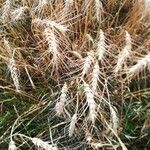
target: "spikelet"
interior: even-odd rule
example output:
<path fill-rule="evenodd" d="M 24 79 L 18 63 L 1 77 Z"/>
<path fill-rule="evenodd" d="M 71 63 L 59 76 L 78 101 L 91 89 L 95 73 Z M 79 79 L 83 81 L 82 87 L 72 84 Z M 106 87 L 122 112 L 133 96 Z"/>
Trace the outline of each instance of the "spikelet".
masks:
<path fill-rule="evenodd" d="M 18 71 L 16 67 L 15 61 L 13 57 L 12 51 L 9 45 L 8 40 L 7 42 L 4 38 L 4 45 L 9 55 L 9 60 L 8 67 L 11 73 L 11 76 L 13 81 L 16 88 L 16 91 L 19 92 L 20 92 L 20 91 L 19 76 Z"/>
<path fill-rule="evenodd" d="M 92 90 L 93 94 L 96 92 L 98 83 L 99 76 L 100 70 L 99 69 L 99 65 L 97 61 L 95 62 L 97 63 L 95 63 L 92 75 Z"/>
<path fill-rule="evenodd" d="M 2 9 L 1 7 L 2 12 L 2 16 L 1 16 L 3 23 L 5 23 L 9 21 L 10 17 L 10 12 L 12 3 L 11 0 L 6 0 L 5 3 L 4 2 Z"/>
<path fill-rule="evenodd" d="M 126 31 L 126 44 L 122 51 L 119 53 L 118 58 L 117 64 L 114 70 L 115 73 L 119 73 L 118 72 L 122 67 L 125 62 L 126 62 L 127 58 L 129 58 L 131 53 L 132 44 L 131 43 L 131 38 L 130 34 Z"/>
<path fill-rule="evenodd" d="M 91 65 L 94 60 L 94 57 L 93 52 L 88 52 L 88 55 L 85 59 L 84 65 L 83 66 L 82 77 L 83 77 L 87 74 L 89 69 Z"/>
<path fill-rule="evenodd" d="M 89 108 L 89 118 L 91 122 L 92 120 L 93 125 L 95 123 L 96 115 L 96 104 L 94 100 L 94 96 L 91 89 L 90 89 L 89 85 L 85 83 L 85 90 L 86 98 Z"/>
<path fill-rule="evenodd" d="M 59 53 L 57 49 L 57 41 L 53 30 L 49 28 L 46 28 L 43 33 L 45 36 L 46 40 L 48 43 L 48 48 L 49 54 L 50 52 L 53 56 L 53 60 L 55 64 L 56 63 L 58 58 Z"/>
<path fill-rule="evenodd" d="M 101 23 L 102 19 L 102 15 L 103 9 L 102 2 L 99 0 L 95 0 L 95 12 L 96 18 L 99 23 Z"/>
<path fill-rule="evenodd" d="M 17 150 L 17 148 L 14 141 L 12 139 L 9 144 L 8 150 Z"/>
<path fill-rule="evenodd" d="M 130 68 L 129 69 L 127 73 L 128 77 L 133 77 L 131 76 L 137 75 L 145 69 L 146 69 L 147 66 L 148 69 L 150 73 L 150 53 L 148 54 L 144 57 L 137 61 L 137 64 L 133 66 Z"/>
<path fill-rule="evenodd" d="M 110 105 L 110 110 L 111 118 L 113 125 L 113 129 L 115 133 L 117 133 L 119 120 L 117 116 L 117 114 L 113 107 L 111 106 Z"/>
<path fill-rule="evenodd" d="M 103 31 L 101 29 L 99 35 L 99 40 L 97 46 L 96 54 L 98 58 L 99 62 L 101 60 L 102 61 L 105 53 L 106 51 L 105 44 L 106 46 L 105 41 L 105 36 Z"/>
<path fill-rule="evenodd" d="M 15 9 L 11 14 L 11 20 L 14 21 L 22 20 L 25 16 L 25 12 L 24 14 L 25 10 L 29 7 L 22 7 Z"/>
<path fill-rule="evenodd" d="M 69 136 L 70 138 L 73 134 L 75 129 L 75 125 L 77 122 L 77 114 L 74 114 L 72 117 L 71 122 L 69 128 Z"/>
<path fill-rule="evenodd" d="M 48 20 L 50 19 L 45 19 L 41 20 L 40 18 L 37 18 L 33 20 L 32 23 L 34 23 L 47 27 L 54 28 L 63 33 L 64 33 L 68 30 L 67 27 L 61 24 L 54 21 Z"/>
<path fill-rule="evenodd" d="M 54 145 L 52 145 L 47 142 L 45 142 L 38 138 L 31 138 L 32 141 L 34 145 L 38 147 L 38 149 L 43 150 L 58 150 L 58 148 Z"/>
<path fill-rule="evenodd" d="M 59 116 L 62 114 L 64 109 L 65 103 L 67 99 L 66 100 L 67 95 L 68 87 L 67 89 L 67 84 L 65 83 L 62 88 L 60 98 L 61 99 L 57 102 L 55 107 L 56 115 Z"/>

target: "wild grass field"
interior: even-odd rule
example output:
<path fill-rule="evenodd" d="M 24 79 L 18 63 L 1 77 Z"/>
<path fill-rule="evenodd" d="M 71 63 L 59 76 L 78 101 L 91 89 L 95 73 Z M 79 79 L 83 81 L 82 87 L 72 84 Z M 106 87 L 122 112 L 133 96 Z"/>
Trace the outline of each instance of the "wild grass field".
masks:
<path fill-rule="evenodd" d="M 150 150 L 150 0 L 0 0 L 0 150 Z"/>

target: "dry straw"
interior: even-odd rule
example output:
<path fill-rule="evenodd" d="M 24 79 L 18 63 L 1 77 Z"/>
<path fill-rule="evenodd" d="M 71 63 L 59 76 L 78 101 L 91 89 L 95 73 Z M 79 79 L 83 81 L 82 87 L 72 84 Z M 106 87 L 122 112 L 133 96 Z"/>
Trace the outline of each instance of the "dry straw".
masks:
<path fill-rule="evenodd" d="M 63 114 L 64 106 L 65 108 L 65 103 L 67 99 L 67 90 L 68 92 L 67 84 L 65 83 L 62 88 L 60 98 L 61 99 L 57 102 L 55 107 L 56 115 L 59 116 L 62 114 Z"/>
<path fill-rule="evenodd" d="M 90 89 L 89 85 L 85 83 L 85 90 L 86 98 L 89 108 L 89 118 L 91 122 L 92 120 L 93 125 L 95 123 L 96 117 L 96 104 L 94 98 L 94 96 L 91 89 Z"/>
<path fill-rule="evenodd" d="M 119 69 L 121 69 L 123 65 L 130 56 L 131 52 L 132 45 L 131 38 L 130 34 L 126 31 L 126 44 L 122 51 L 119 53 L 118 58 L 117 64 L 114 71 L 115 73 L 119 73 L 117 72 L 121 70 Z"/>

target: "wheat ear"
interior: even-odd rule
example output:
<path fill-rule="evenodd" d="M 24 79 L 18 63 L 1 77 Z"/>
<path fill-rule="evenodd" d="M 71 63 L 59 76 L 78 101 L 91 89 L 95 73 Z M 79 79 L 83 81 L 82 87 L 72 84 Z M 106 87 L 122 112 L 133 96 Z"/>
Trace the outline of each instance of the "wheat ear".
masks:
<path fill-rule="evenodd" d="M 16 88 L 16 91 L 19 92 L 20 92 L 20 91 L 19 76 L 18 71 L 16 67 L 16 65 L 13 55 L 13 53 L 7 40 L 4 39 L 4 45 L 9 55 L 9 60 L 8 67 L 11 73 L 11 76 L 13 81 Z"/>
<path fill-rule="evenodd" d="M 89 70 L 92 63 L 93 61 L 94 63 L 94 56 L 93 52 L 88 52 L 88 55 L 85 59 L 83 67 L 82 76 L 83 77 L 88 73 L 88 69 Z"/>
<path fill-rule="evenodd" d="M 55 107 L 56 115 L 59 116 L 62 114 L 64 109 L 65 103 L 67 99 L 66 100 L 67 95 L 68 87 L 67 89 L 67 84 L 65 83 L 62 88 L 60 98 L 61 99 L 57 102 Z"/>
<path fill-rule="evenodd" d="M 117 64 L 114 71 L 115 73 L 119 73 L 118 72 L 122 67 L 125 62 L 126 62 L 127 58 L 129 58 L 130 57 L 132 45 L 131 38 L 130 34 L 126 31 L 126 44 L 122 51 L 119 53 L 118 58 Z"/>
<path fill-rule="evenodd" d="M 150 0 L 144 0 L 144 9 L 145 15 L 149 15 L 150 17 Z"/>
<path fill-rule="evenodd" d="M 94 98 L 94 96 L 91 89 L 90 89 L 89 85 L 85 83 L 85 89 L 86 99 L 88 104 L 89 110 L 89 118 L 92 122 L 94 124 L 95 123 L 96 115 L 96 104 Z"/>
<path fill-rule="evenodd" d="M 58 58 L 59 54 L 58 50 L 57 49 L 57 43 L 58 43 L 55 35 L 54 30 L 53 30 L 50 28 L 46 28 L 43 33 L 45 36 L 46 40 L 48 44 L 48 48 L 49 54 L 50 52 L 53 56 L 53 59 L 54 63 L 57 63 Z"/>
<path fill-rule="evenodd" d="M 34 12 L 38 12 L 40 14 L 44 6 L 48 4 L 48 0 L 38 0 L 38 4 L 33 10 Z"/>
<path fill-rule="evenodd" d="M 104 57 L 104 55 L 106 51 L 105 45 L 106 47 L 105 40 L 105 36 L 103 31 L 101 30 L 100 29 L 98 44 L 97 42 L 97 47 L 96 54 L 98 58 L 98 60 L 101 60 L 102 61 Z"/>
<path fill-rule="evenodd" d="M 73 0 L 65 0 L 65 5 L 63 9 L 63 14 L 62 12 L 63 16 L 65 16 L 69 13 L 70 9 L 73 4 Z"/>
<path fill-rule="evenodd" d="M 10 14 L 9 16 L 12 3 L 11 0 L 6 0 L 5 3 L 4 2 L 2 9 L 1 7 L 2 12 L 2 16 L 1 16 L 3 23 L 6 23 L 8 21 L 9 21 Z"/>
<path fill-rule="evenodd" d="M 118 126 L 119 120 L 117 116 L 117 114 L 113 107 L 112 107 L 110 103 L 110 110 L 111 118 L 113 125 L 113 129 L 116 134 L 118 130 L 118 128 L 119 124 Z"/>
<path fill-rule="evenodd" d="M 150 73 L 150 53 L 148 54 L 144 57 L 137 61 L 137 64 L 133 66 L 130 68 L 129 69 L 127 73 L 128 77 L 131 77 L 138 74 L 144 70 L 144 68 L 145 70 L 147 66 L 148 69 Z"/>
<path fill-rule="evenodd" d="M 14 141 L 12 139 L 9 144 L 8 150 L 17 150 L 17 148 Z"/>
<path fill-rule="evenodd" d="M 19 134 L 21 133 L 15 135 L 17 135 L 22 136 L 20 137 L 24 137 L 32 141 L 32 142 L 36 147 L 37 145 L 38 150 L 58 150 L 57 146 L 54 144 L 53 145 L 53 141 L 51 145 L 50 143 L 46 141 L 46 142 L 39 138 L 34 137 L 32 138 L 27 136 L 23 134 Z"/>
<path fill-rule="evenodd" d="M 75 126 L 77 122 L 77 114 L 74 114 L 71 119 L 71 122 L 69 128 L 69 136 L 70 138 L 73 134 L 75 129 Z"/>
<path fill-rule="evenodd" d="M 24 18 L 25 14 L 25 12 L 24 14 L 25 10 L 29 7 L 22 7 L 15 9 L 11 14 L 11 20 L 14 21 L 22 20 Z"/>
<path fill-rule="evenodd" d="M 95 13 L 96 11 L 95 15 L 96 13 L 96 18 L 99 23 L 101 23 L 102 19 L 102 15 L 103 9 L 102 2 L 99 0 L 95 0 Z"/>
<path fill-rule="evenodd" d="M 98 83 L 99 75 L 100 72 L 99 67 L 98 61 L 95 62 L 97 63 L 95 63 L 92 75 L 92 90 L 93 94 L 96 92 Z"/>
<path fill-rule="evenodd" d="M 64 32 L 68 31 L 67 27 L 63 25 L 60 23 L 58 23 L 54 21 L 47 19 L 43 19 L 43 20 L 39 18 L 34 18 L 36 19 L 33 19 L 32 23 L 34 23 L 47 27 L 54 28 L 63 33 L 66 33 Z"/>
<path fill-rule="evenodd" d="M 56 146 L 52 145 L 51 145 L 47 142 L 45 142 L 38 138 L 30 138 L 34 145 L 38 147 L 38 149 L 49 150 L 58 150 L 58 148 Z"/>

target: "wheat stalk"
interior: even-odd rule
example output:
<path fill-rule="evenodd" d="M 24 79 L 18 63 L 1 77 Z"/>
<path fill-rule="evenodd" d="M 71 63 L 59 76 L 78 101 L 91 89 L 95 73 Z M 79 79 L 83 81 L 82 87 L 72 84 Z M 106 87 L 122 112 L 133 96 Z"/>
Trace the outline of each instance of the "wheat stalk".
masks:
<path fill-rule="evenodd" d="M 56 115 L 59 116 L 62 114 L 64 109 L 65 103 L 67 99 L 66 100 L 67 95 L 68 87 L 67 89 L 67 84 L 65 83 L 62 88 L 60 98 L 60 100 L 56 103 L 55 107 Z"/>
<path fill-rule="evenodd" d="M 86 98 L 89 108 L 89 118 L 92 122 L 94 124 L 95 123 L 96 115 L 96 104 L 94 98 L 94 96 L 91 89 L 90 89 L 89 85 L 85 83 L 85 90 Z"/>
<path fill-rule="evenodd" d="M 105 53 L 106 51 L 105 44 L 106 46 L 105 41 L 105 36 L 103 31 L 101 29 L 99 35 L 99 40 L 97 46 L 96 55 L 98 56 L 98 60 L 101 60 L 102 61 Z"/>
<path fill-rule="evenodd" d="M 99 75 L 100 72 L 99 67 L 98 61 L 95 62 L 97 63 L 95 63 L 92 75 L 92 90 L 93 94 L 96 92 L 98 83 Z"/>
<path fill-rule="evenodd" d="M 77 122 L 77 114 L 74 114 L 72 117 L 71 122 L 69 128 L 69 136 L 70 138 L 73 134 L 75 129 L 75 125 Z"/>
<path fill-rule="evenodd" d="M 17 150 L 17 148 L 14 141 L 12 139 L 9 144 L 8 150 Z"/>
<path fill-rule="evenodd" d="M 119 73 L 118 72 L 122 67 L 125 62 L 126 62 L 127 58 L 129 58 L 131 53 L 132 43 L 131 45 L 132 41 L 131 43 L 131 38 L 130 34 L 126 31 L 126 44 L 122 51 L 119 53 L 118 58 L 117 64 L 114 70 L 115 73 Z"/>
<path fill-rule="evenodd" d="M 83 67 L 82 76 L 83 77 L 87 74 L 90 67 L 92 63 L 93 61 L 94 63 L 94 56 L 93 52 L 88 52 L 88 55 L 85 59 Z"/>
<path fill-rule="evenodd" d="M 128 77 L 131 77 L 138 74 L 144 70 L 145 68 L 146 70 L 146 66 L 150 72 L 150 53 L 148 54 L 144 57 L 137 61 L 137 64 L 133 66 L 130 68 L 129 69 L 127 73 Z"/>

